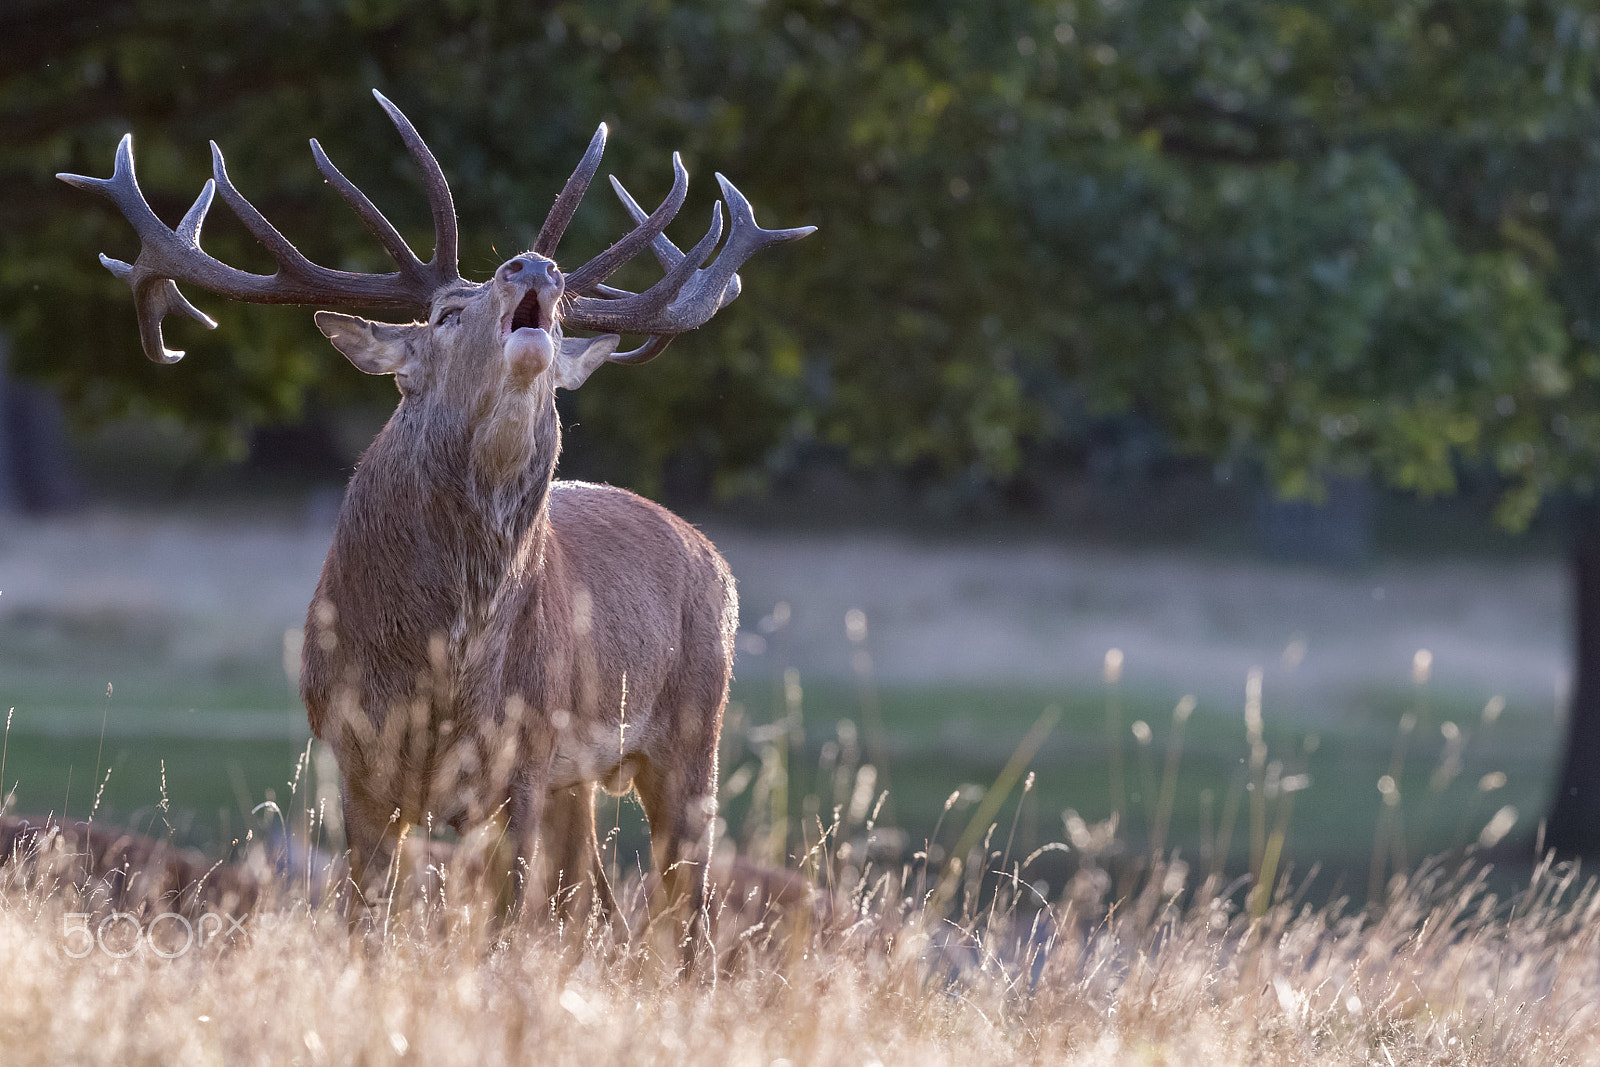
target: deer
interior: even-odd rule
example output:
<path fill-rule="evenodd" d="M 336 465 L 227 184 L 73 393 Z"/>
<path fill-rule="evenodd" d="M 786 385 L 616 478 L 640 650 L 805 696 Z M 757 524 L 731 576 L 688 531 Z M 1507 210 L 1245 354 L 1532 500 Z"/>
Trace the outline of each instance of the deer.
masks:
<path fill-rule="evenodd" d="M 338 760 L 353 901 L 381 901 L 381 878 L 409 827 L 500 825 L 514 858 L 513 908 L 584 884 L 603 915 L 616 912 L 595 827 L 596 791 L 636 792 L 648 822 L 655 890 L 683 920 L 684 946 L 708 929 L 707 879 L 716 810 L 718 745 L 733 663 L 738 601 L 731 569 L 703 533 L 665 508 L 622 488 L 554 479 L 562 437 L 554 391 L 578 389 L 603 363 L 637 366 L 657 357 L 677 335 L 701 326 L 741 293 L 739 269 L 756 252 L 809 235 L 816 227 L 763 230 L 746 198 L 719 172 L 721 195 L 704 236 L 685 252 L 663 233 L 686 199 L 689 175 L 677 152 L 667 198 L 647 214 L 613 175 L 610 181 L 634 228 L 593 259 L 565 273 L 553 255 L 599 167 L 609 130 L 603 122 L 550 209 L 530 250 L 505 260 L 487 281 L 471 282 L 459 273 L 457 221 L 449 184 L 431 150 L 399 108 L 373 90 L 423 177 L 434 228 L 434 255 L 423 263 L 379 209 L 310 141 L 315 164 L 394 261 L 393 273 L 365 274 L 327 268 L 305 258 L 233 185 L 217 142 L 211 142 L 212 175 L 175 229 L 159 220 L 137 185 L 131 132 L 119 142 L 110 179 L 59 173 L 68 184 L 110 199 L 134 230 L 141 248 L 132 264 L 101 254 L 101 263 L 133 290 L 142 349 L 154 363 L 175 364 L 185 353 L 167 348 L 161 324 L 172 313 L 216 326 L 179 291 L 180 281 L 230 300 L 421 312 L 420 320 L 395 324 L 319 309 L 314 322 L 338 352 L 363 373 L 394 377 L 400 401 L 349 480 L 304 629 L 300 689 L 312 732 Z M 201 250 L 201 226 L 218 196 L 277 263 L 270 276 L 239 270 Z M 641 292 L 608 286 L 607 279 L 649 247 L 663 276 Z M 619 351 L 624 334 L 644 338 L 638 348 Z"/>

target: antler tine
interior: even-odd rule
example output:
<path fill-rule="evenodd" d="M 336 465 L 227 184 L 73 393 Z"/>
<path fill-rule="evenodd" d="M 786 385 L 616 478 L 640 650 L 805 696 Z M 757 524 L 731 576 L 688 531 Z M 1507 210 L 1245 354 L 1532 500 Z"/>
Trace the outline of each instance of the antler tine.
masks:
<path fill-rule="evenodd" d="M 183 295 L 171 279 L 155 279 L 153 284 L 147 284 L 135 290 L 136 318 L 143 350 L 151 361 L 164 364 L 176 363 L 184 357 L 186 351 L 166 348 L 161 323 L 167 315 L 176 312 L 186 315 L 210 329 L 217 327 L 217 321 L 195 308 Z"/>
<path fill-rule="evenodd" d="M 652 249 L 663 268 L 669 270 L 681 260 L 683 254 L 672 241 L 662 233 L 652 243 Z M 614 176 L 612 182 L 615 191 L 625 208 L 636 221 L 642 221 L 644 214 L 642 209 Z M 803 237 L 816 230 L 815 226 L 779 231 L 766 231 L 755 225 L 755 230 L 760 233 L 784 235 L 758 246 L 765 247 L 767 243 L 778 243 Z M 741 290 L 740 277 L 735 273 L 730 280 L 721 302 L 721 307 L 735 299 Z M 749 210 L 748 201 L 720 174 L 716 174 L 720 184 L 724 182 L 743 206 L 749 218 L 750 225 L 754 226 L 753 212 Z M 617 290 L 603 295 L 630 295 Z M 602 286 L 601 291 L 611 288 Z"/>
<path fill-rule="evenodd" d="M 595 307 L 578 322 L 570 318 L 566 320 L 585 329 L 613 332 L 638 332 L 633 324 L 646 321 L 668 308 L 711 255 L 723 234 L 723 215 L 721 202 L 713 204 L 712 222 L 707 232 L 687 255 L 674 249 L 679 260 L 661 280 L 640 294 L 624 293 L 607 286 L 598 287 L 621 295 L 620 299 L 588 302 Z"/>
<path fill-rule="evenodd" d="M 152 361 L 168 365 L 177 362 L 185 355 L 185 351 L 167 349 L 160 324 L 166 315 L 174 312 L 186 315 L 209 329 L 216 328 L 217 322 L 196 308 L 185 298 L 170 279 L 155 279 L 155 284 L 134 287 L 141 346 Z M 185 217 L 178 231 L 181 235 L 186 233 L 197 240 L 200 225 L 211 201 L 213 190 L 212 182 L 207 182 L 200 196 Z M 134 266 L 101 253 L 98 260 L 114 276 L 133 285 Z"/>
<path fill-rule="evenodd" d="M 625 352 L 615 353 L 608 358 L 608 362 L 634 366 L 648 362 L 660 355 L 676 336 L 671 334 L 653 335 L 641 347 Z"/>
<path fill-rule="evenodd" d="M 658 311 L 639 313 L 637 302 L 649 293 L 612 299 L 578 296 L 564 316 L 566 324 L 579 328 L 652 335 L 674 335 L 698 327 L 739 294 L 737 269 L 757 252 L 772 245 L 798 239 L 816 231 L 814 226 L 769 231 L 757 225 L 749 201 L 720 173 L 716 175 L 728 206 L 731 224 L 728 240 L 713 263 L 695 271 L 676 298 Z M 683 254 L 664 237 L 652 242 L 657 258 L 676 273 L 687 260 L 675 259 Z M 646 353 L 642 350 L 612 356 L 613 361 L 641 362 L 660 351 Z M 618 190 L 632 215 L 638 208 L 624 191 Z"/>
<path fill-rule="evenodd" d="M 175 231 L 167 229 L 150 208 L 138 185 L 133 156 L 131 134 L 124 134 L 116 151 L 113 175 L 108 180 L 60 172 L 56 177 L 70 185 L 108 198 L 134 227 L 141 239 L 141 254 L 133 265 L 102 254 L 99 261 L 116 277 L 128 283 L 134 292 L 142 347 L 151 361 L 167 364 L 179 361 L 185 352 L 166 348 L 160 324 L 167 314 L 179 312 L 212 329 L 217 323 L 192 305 L 178 290 L 172 279 L 151 271 L 144 263 L 148 250 L 160 256 L 195 255 L 203 268 L 213 265 L 225 272 L 232 270 L 199 251 L 200 230 L 214 195 L 214 184 L 209 180 Z"/>
<path fill-rule="evenodd" d="M 681 261 L 684 253 L 662 232 L 651 241 L 651 250 L 664 270 L 671 270 Z M 636 225 L 644 223 L 648 215 L 626 189 L 614 174 L 609 177 L 614 191 Z"/>
<path fill-rule="evenodd" d="M 229 208 L 251 234 L 268 252 L 279 265 L 279 273 L 307 278 L 318 269 L 237 190 L 227 173 L 224 155 L 216 142 L 211 141 L 213 181 Z"/>
<path fill-rule="evenodd" d="M 282 293 L 264 296 L 265 287 L 252 295 L 234 297 L 269 302 L 305 303 L 323 299 L 348 299 L 367 306 L 409 307 L 426 305 L 436 287 L 459 275 L 421 262 L 378 208 L 337 170 L 314 138 L 311 144 L 317 167 L 353 208 L 395 261 L 400 272 L 370 276 L 322 267 L 307 259 L 233 184 L 227 172 L 224 154 L 215 141 L 210 143 L 213 159 L 213 180 L 229 208 L 279 265 L 271 279 L 283 282 Z M 308 301 L 290 293 L 295 283 L 312 294 Z M 245 275 L 259 280 L 265 276 Z"/>
<path fill-rule="evenodd" d="M 176 229 L 169 229 L 152 211 L 137 183 L 130 133 L 119 142 L 113 174 L 108 180 L 66 173 L 56 175 L 68 184 L 110 199 L 134 229 L 142 247 L 133 264 L 102 256 L 101 263 L 133 289 L 144 351 L 152 361 L 175 363 L 185 353 L 165 347 L 161 326 L 165 315 L 180 312 L 211 328 L 217 324 L 182 297 L 176 282 L 192 283 L 226 298 L 255 303 L 335 303 L 374 308 L 412 308 L 426 305 L 437 287 L 457 278 L 457 240 L 453 204 L 442 171 L 414 128 L 392 104 L 377 96 L 423 171 L 435 222 L 436 246 L 432 261 L 422 264 L 379 211 L 333 167 L 314 140 L 313 153 L 320 168 L 396 260 L 399 273 L 362 274 L 326 268 L 310 262 L 232 185 L 221 149 L 212 142 L 213 175 Z M 278 268 L 272 275 L 258 275 L 229 266 L 204 252 L 200 245 L 202 224 L 216 192 L 275 260 Z"/>
<path fill-rule="evenodd" d="M 438 162 L 415 128 L 401 111 L 377 90 L 373 89 L 373 95 L 394 124 L 409 152 L 422 171 L 433 218 L 436 242 L 433 255 L 427 265 L 442 283 L 459 277 L 459 242 L 456 216 L 449 185 Z"/>
<path fill-rule="evenodd" d="M 160 223 L 140 192 L 134 170 L 132 151 L 132 136 L 130 132 L 121 138 L 115 153 L 113 174 L 109 180 L 63 172 L 55 174 L 58 179 L 77 188 L 106 197 L 112 201 L 136 227 L 149 222 Z"/>
<path fill-rule="evenodd" d="M 565 184 L 546 217 L 533 247 L 534 253 L 552 257 L 558 245 L 599 167 L 608 135 L 608 126 L 602 121 L 594 134 L 584 155 Z"/>
<path fill-rule="evenodd" d="M 569 291 L 582 294 L 607 278 L 657 237 L 680 209 L 687 195 L 688 173 L 678 152 L 673 153 L 674 180 L 670 192 L 657 209 L 633 230 L 601 254 L 567 275 L 566 286 Z"/>
<path fill-rule="evenodd" d="M 732 229 L 728 245 L 711 270 L 722 268 L 724 259 L 730 260 L 725 273 L 731 277 L 740 265 L 761 249 L 806 237 L 818 229 L 815 225 L 767 231 L 757 224 L 749 200 L 719 171 L 715 176 L 729 206 Z"/>
<path fill-rule="evenodd" d="M 316 165 L 325 178 L 356 212 L 363 222 L 384 247 L 400 268 L 401 273 L 414 278 L 422 278 L 425 274 L 425 267 L 387 218 L 329 159 L 316 138 L 312 138 L 309 143 Z"/>
<path fill-rule="evenodd" d="M 671 270 L 683 259 L 683 252 L 663 233 L 657 236 L 652 242 L 652 251 L 664 270 Z M 611 176 L 611 183 L 619 199 L 635 222 L 642 222 L 645 217 L 644 211 L 615 176 Z M 719 307 L 725 306 L 738 296 L 741 290 L 741 280 L 736 272 L 730 280 L 722 296 Z M 605 285 L 595 286 L 595 291 L 606 297 L 626 297 L 634 294 Z"/>
<path fill-rule="evenodd" d="M 160 323 L 166 315 L 174 312 L 186 315 L 209 329 L 216 328 L 217 322 L 190 303 L 170 279 L 162 279 L 161 284 L 145 286 L 142 293 L 136 293 L 137 313 L 142 346 L 148 354 L 160 353 L 150 358 L 165 364 L 177 362 L 186 353 L 181 350 L 170 350 L 165 345 Z M 215 183 L 207 180 L 198 197 L 181 221 L 175 232 L 179 239 L 198 250 L 201 229 L 214 197 Z M 132 276 L 133 267 L 102 255 L 100 260 L 118 277 Z"/>

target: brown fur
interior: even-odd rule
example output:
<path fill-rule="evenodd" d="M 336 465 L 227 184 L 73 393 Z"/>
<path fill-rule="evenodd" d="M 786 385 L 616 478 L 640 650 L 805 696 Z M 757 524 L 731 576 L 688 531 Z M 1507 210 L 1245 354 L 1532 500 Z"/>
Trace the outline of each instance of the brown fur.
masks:
<path fill-rule="evenodd" d="M 399 407 L 363 459 L 350 485 L 307 621 L 301 685 L 313 732 L 332 746 L 340 765 L 353 878 L 370 895 L 369 872 L 381 869 L 400 827 L 430 822 L 466 829 L 505 814 L 525 896 L 585 879 L 604 908 L 611 903 L 594 828 L 594 788 L 637 789 L 650 822 L 653 860 L 671 899 L 704 911 L 716 785 L 716 752 L 732 663 L 737 604 L 731 572 L 705 536 L 664 508 L 621 489 L 553 480 L 560 439 L 553 388 L 579 385 L 593 365 L 591 351 L 550 324 L 551 345 L 515 344 L 508 329 L 511 313 L 531 290 L 554 308 L 561 282 L 552 265 L 543 289 L 526 281 L 548 261 L 530 254 L 507 263 L 489 284 L 448 288 L 435 297 L 430 322 L 458 307 L 454 324 L 377 325 L 322 313 L 318 324 L 364 370 L 397 374 L 403 394 Z"/>
<path fill-rule="evenodd" d="M 81 895 L 75 905 L 99 912 L 126 912 L 145 920 L 160 914 L 175 913 L 194 918 L 211 911 L 241 917 L 252 909 L 261 893 L 262 875 L 248 864 L 209 863 L 202 854 L 158 839 L 88 823 L 50 818 L 0 815 L 0 869 L 7 869 L 11 883 L 74 887 Z"/>

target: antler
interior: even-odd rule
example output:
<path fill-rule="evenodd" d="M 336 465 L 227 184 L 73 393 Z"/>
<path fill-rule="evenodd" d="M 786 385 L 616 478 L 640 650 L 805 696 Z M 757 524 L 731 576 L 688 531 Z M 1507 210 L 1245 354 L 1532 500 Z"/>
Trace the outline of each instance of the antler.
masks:
<path fill-rule="evenodd" d="M 152 361 L 172 364 L 185 354 L 165 347 L 161 324 L 168 313 L 182 313 L 213 329 L 217 323 L 185 299 L 176 283 L 191 283 L 227 298 L 255 303 L 330 303 L 377 308 L 425 308 L 439 287 L 459 279 L 457 220 L 449 187 L 439 164 L 410 121 L 378 91 L 373 90 L 423 174 L 435 227 L 435 251 L 428 263 L 420 261 L 386 217 L 332 163 L 314 138 L 310 143 L 316 166 L 393 258 L 398 270 L 388 274 L 361 274 L 322 267 L 306 259 L 230 182 L 221 149 L 212 141 L 213 175 L 176 229 L 170 229 L 151 211 L 135 176 L 131 133 L 120 141 L 111 179 L 63 173 L 56 176 L 74 186 L 107 197 L 116 205 L 141 239 L 141 252 L 132 264 L 101 255 L 101 263 L 134 290 L 143 350 Z M 672 190 L 654 212 L 646 214 L 613 176 L 612 186 L 637 225 L 603 253 L 567 275 L 565 323 L 580 329 L 645 335 L 651 339 L 637 350 L 612 355 L 612 362 L 639 363 L 654 357 L 678 334 L 700 326 L 740 293 L 737 269 L 761 248 L 807 236 L 815 226 L 767 231 L 756 224 L 750 204 L 724 176 L 716 174 L 729 208 L 732 231 L 718 258 L 705 265 L 723 234 L 722 204 L 716 203 L 707 233 L 686 255 L 662 233 L 686 199 L 688 174 L 676 152 Z M 200 231 L 214 197 L 219 191 L 225 203 L 278 263 L 273 275 L 258 275 L 229 266 L 200 249 Z M 551 256 L 598 169 L 608 132 L 603 122 L 542 225 L 533 251 Z M 642 294 L 606 286 L 605 280 L 649 245 L 666 275 Z"/>
<path fill-rule="evenodd" d="M 597 257 L 566 276 L 567 305 L 562 317 L 565 325 L 587 330 L 645 335 L 650 339 L 636 350 L 614 354 L 609 361 L 632 364 L 643 363 L 659 354 L 675 336 L 703 324 L 740 293 L 739 267 L 762 248 L 808 236 L 816 226 L 766 231 L 756 223 L 749 201 L 721 173 L 715 174 L 728 205 L 731 224 L 730 237 L 713 263 L 704 265 L 723 234 L 722 203 L 714 204 L 711 227 L 686 255 L 662 232 L 685 200 L 688 176 L 677 153 L 673 153 L 674 183 L 667 197 L 655 211 L 647 214 L 613 175 L 613 188 L 637 227 Z M 553 206 L 534 248 L 538 253 L 550 255 L 598 168 L 607 130 L 602 123 L 584 157 Z M 606 279 L 648 245 L 666 273 L 662 279 L 640 294 L 604 285 Z"/>
<path fill-rule="evenodd" d="M 422 172 L 433 216 L 436 243 L 432 260 L 421 262 L 378 208 L 334 167 L 314 138 L 310 147 L 319 170 L 352 207 L 392 257 L 399 270 L 386 274 L 363 274 L 321 267 L 305 258 L 230 182 L 221 149 L 212 141 L 213 175 L 176 229 L 169 229 L 153 212 L 139 188 L 134 169 L 131 133 L 119 142 L 113 175 L 108 180 L 61 172 L 57 177 L 73 186 L 107 197 L 118 207 L 140 238 L 142 249 L 132 265 L 101 254 L 102 265 L 133 288 L 143 349 L 151 361 L 173 363 L 185 354 L 165 347 L 161 322 L 168 313 L 180 312 L 213 329 L 216 323 L 186 300 L 175 283 L 191 283 L 229 299 L 259 303 L 332 303 L 371 308 L 425 308 L 438 287 L 459 278 L 456 217 L 448 185 L 439 164 L 409 120 L 375 89 L 373 94 L 389 116 Z M 200 230 L 217 191 L 227 205 L 279 264 L 274 274 L 260 275 L 236 269 L 206 254 L 200 247 Z"/>

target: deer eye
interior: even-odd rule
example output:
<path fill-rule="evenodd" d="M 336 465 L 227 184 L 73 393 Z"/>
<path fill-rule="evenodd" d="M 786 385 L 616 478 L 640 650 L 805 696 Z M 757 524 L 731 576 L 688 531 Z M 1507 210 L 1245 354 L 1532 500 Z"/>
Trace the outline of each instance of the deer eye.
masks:
<path fill-rule="evenodd" d="M 442 311 L 434 323 L 434 327 L 439 327 L 458 324 L 463 309 L 460 307 L 454 307 Z"/>

